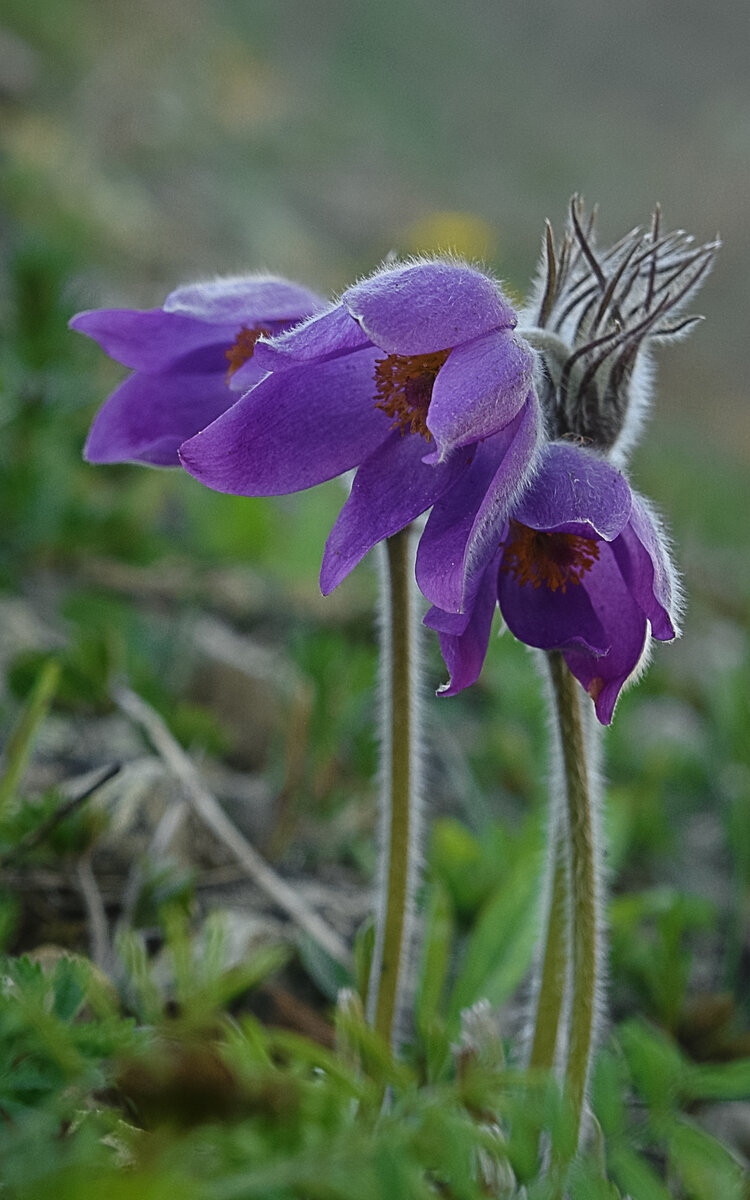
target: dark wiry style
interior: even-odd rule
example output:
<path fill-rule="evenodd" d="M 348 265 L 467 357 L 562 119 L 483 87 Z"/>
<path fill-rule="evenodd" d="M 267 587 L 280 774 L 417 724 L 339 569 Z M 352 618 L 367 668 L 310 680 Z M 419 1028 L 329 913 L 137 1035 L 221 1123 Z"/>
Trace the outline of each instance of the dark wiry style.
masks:
<path fill-rule="evenodd" d="M 685 315 L 683 309 L 709 272 L 720 243 L 716 241 L 696 246 L 692 237 L 681 230 L 662 235 L 658 205 L 648 229 L 637 227 L 606 250 L 598 250 L 594 231 L 596 208 L 586 217 L 581 199 L 575 195 L 570 204 L 569 221 L 558 245 L 547 221 L 538 278 L 522 319 L 522 334 L 535 346 L 541 357 L 541 377 L 537 382 L 550 437 L 577 437 L 599 449 L 611 450 L 629 426 L 631 435 L 641 422 L 649 376 L 644 348 L 648 342 L 665 342 L 684 336 L 702 317 Z"/>

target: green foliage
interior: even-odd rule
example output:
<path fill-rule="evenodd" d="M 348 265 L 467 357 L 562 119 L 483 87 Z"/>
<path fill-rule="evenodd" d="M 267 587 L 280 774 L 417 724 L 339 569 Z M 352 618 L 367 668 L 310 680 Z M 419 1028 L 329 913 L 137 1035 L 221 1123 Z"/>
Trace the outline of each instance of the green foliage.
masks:
<path fill-rule="evenodd" d="M 17 787 L 21 781 L 31 755 L 37 732 L 45 717 L 59 684 L 60 670 L 58 664 L 53 660 L 47 662 L 41 667 L 28 700 L 8 740 L 4 755 L 3 771 L 0 775 L 0 824 L 7 818 L 8 812 L 12 807 Z"/>
<path fill-rule="evenodd" d="M 637 987 L 648 1006 L 648 1010 L 668 1029 L 676 1031 L 684 1007 L 692 958 L 688 942 L 689 935 L 710 928 L 715 920 L 715 906 L 702 897 L 663 887 L 640 893 L 632 893 L 614 898 L 610 906 L 612 958 L 614 968 Z"/>
<path fill-rule="evenodd" d="M 175 736 L 187 747 L 201 747 L 221 756 L 231 748 L 231 739 L 216 716 L 203 706 L 174 694 L 184 685 L 189 666 L 186 656 L 180 654 L 179 631 L 142 616 L 134 606 L 109 596 L 89 592 L 68 595 L 62 611 L 71 635 L 64 647 L 54 652 L 31 650 L 20 653 L 11 664 L 8 674 L 9 687 L 18 698 L 25 697 L 39 674 L 51 670 L 56 671 L 55 706 L 64 712 L 95 716 L 112 711 L 111 685 L 120 675 L 129 678 L 134 686 L 165 718 Z"/>
<path fill-rule="evenodd" d="M 421 987 L 417 1008 L 419 1025 L 424 1031 L 443 1019 L 448 1036 L 455 1036 L 462 1011 L 483 998 L 499 1006 L 513 994 L 526 973 L 537 937 L 539 916 L 536 904 L 541 863 L 541 848 L 537 821 L 529 821 L 524 829 L 513 834 L 500 825 L 489 826 L 476 837 L 456 821 L 442 818 L 434 823 L 429 864 L 431 883 L 427 890 Z M 446 992 L 451 952 L 457 960 Z M 460 923 L 469 924 L 469 933 L 459 936 Z"/>
<path fill-rule="evenodd" d="M 75 266 L 69 252 L 50 240 L 20 241 L 8 264 L 7 312 L 3 315 L 9 333 L 0 350 L 0 419 L 4 433 L 0 449 L 0 502 L 4 525 L 0 548 L 0 570 L 12 579 L 25 564 L 48 562 L 61 552 L 76 556 L 84 549 L 119 551 L 127 557 L 142 558 L 153 544 L 138 515 L 140 499 L 134 491 L 93 488 L 82 471 L 81 456 L 91 404 L 100 389 L 113 385 L 118 377 L 110 364 L 102 363 L 82 338 L 72 338 L 65 328 L 76 307 L 67 283 Z"/>
<path fill-rule="evenodd" d="M 89 1093 L 103 1086 L 106 1076 L 106 1060 L 133 1047 L 140 1036 L 132 1021 L 118 1016 L 106 985 L 85 960 L 62 957 L 51 972 L 26 958 L 6 960 L 3 965 L 3 1003 L 0 1009 L 2 1067 L 0 1071 L 0 1105 L 9 1119 L 3 1130 L 7 1144 L 14 1124 L 23 1125 L 25 1120 L 35 1120 L 40 1109 L 47 1108 L 58 1121 L 71 1120 Z"/>
<path fill-rule="evenodd" d="M 314 691 L 309 720 L 309 751 L 306 775 L 306 789 L 315 804 L 335 808 L 348 796 L 354 779 L 374 775 L 376 763 L 372 716 L 372 700 L 375 676 L 375 655 L 372 635 L 364 643 L 347 631 L 297 627 L 291 640 L 290 654 L 294 662 L 311 682 Z"/>
<path fill-rule="evenodd" d="M 110 984 L 84 961 L 62 957 L 50 971 L 26 959 L 5 961 L 1 1022 L 3 1058 L 0 1076 L 2 1179 L 11 1197 L 130 1195 L 135 1179 L 143 1184 L 141 1194 L 158 1196 L 168 1184 L 204 1200 L 222 1196 L 347 1196 L 356 1177 L 358 1194 L 384 1200 L 394 1195 L 429 1197 L 435 1181 L 466 1200 L 485 1194 L 476 1168 L 508 1174 L 506 1141 L 479 1119 L 480 1108 L 503 1108 L 503 1095 L 519 1086 L 503 1069 L 470 1052 L 458 1073 L 440 1083 L 423 1086 L 414 1070 L 396 1059 L 364 1022 L 356 1005 L 338 1013 L 338 1035 L 347 1053 L 333 1052 L 296 1034 L 266 1029 L 247 1014 L 228 1020 L 225 1009 L 281 964 L 277 952 L 258 954 L 240 968 L 226 969 L 222 922 L 216 918 L 194 939 L 182 919 L 168 913 L 165 930 L 171 967 L 168 983 L 157 983 L 140 940 L 131 935 L 120 946 L 130 1005 L 145 1026 L 122 1017 Z M 522 1109 L 512 1106 L 514 1125 L 522 1129 Z"/>
<path fill-rule="evenodd" d="M 607 1049 L 599 1055 L 594 1083 L 594 1105 L 605 1133 L 608 1164 L 613 1177 L 622 1189 L 646 1200 L 667 1200 L 673 1194 L 644 1156 L 665 1162 L 669 1179 L 681 1189 L 676 1193 L 700 1200 L 711 1200 L 719 1196 L 739 1200 L 747 1195 L 748 1176 L 735 1155 L 686 1114 L 697 1102 L 713 1099 L 746 1099 L 750 1094 L 750 1060 L 706 1067 L 689 1062 L 670 1038 L 636 1020 L 625 1023 L 618 1032 L 620 1050 Z M 630 1120 L 622 1098 L 629 1087 L 635 1089 L 645 1106 L 643 1119 L 637 1124 Z"/>
<path fill-rule="evenodd" d="M 697 1200 L 713 1200 L 712 1185 L 730 1200 L 740 1200 L 746 1182 L 734 1157 L 691 1116 L 695 1104 L 750 1097 L 750 1060 L 700 1065 L 689 1060 L 668 1033 L 630 1020 L 597 1058 L 592 1101 L 603 1133 L 571 1167 L 566 1181 L 540 1172 L 540 1133 L 545 1131 L 553 1161 L 569 1153 L 571 1120 L 555 1084 L 507 1065 L 504 1041 L 491 1016 L 461 1014 L 461 1006 L 494 989 L 498 1003 L 509 995 L 519 971 L 511 948 L 523 905 L 533 913 L 539 854 L 534 822 L 510 840 L 493 829 L 481 840 L 457 835 L 450 823 L 439 829 L 426 902 L 427 931 L 416 1003 L 418 1038 L 408 1061 L 398 1060 L 365 1022 L 355 994 L 343 993 L 337 1007 L 335 1051 L 292 1032 L 267 1029 L 244 1009 L 253 989 L 284 964 L 286 953 L 267 948 L 236 967 L 228 964 L 225 925 L 218 913 L 193 933 L 177 908 L 161 911 L 166 948 L 157 971 L 142 938 L 131 932 L 119 941 L 121 993 L 85 960 L 63 956 L 46 968 L 27 959 L 5 959 L 0 1017 L 0 1147 L 3 1183 L 13 1200 L 92 1196 L 166 1196 L 170 1188 L 199 1200 L 253 1196 L 288 1198 L 349 1197 L 356 1177 L 357 1194 L 377 1200 L 432 1196 L 436 1189 L 470 1200 L 491 1194 L 510 1199 L 523 1183 L 528 1200 L 555 1200 L 564 1188 L 578 1200 L 613 1200 L 628 1195 L 658 1200 L 673 1196 L 654 1163 L 666 1162 L 672 1183 Z M 500 882 L 474 891 L 478 919 L 462 934 L 453 889 L 461 866 L 494 854 Z M 320 982 L 331 967 L 312 962 L 309 946 L 303 961 Z M 367 975 L 366 935 L 359 953 L 359 977 Z M 665 903 L 648 911 L 673 912 Z M 638 1095 L 640 1112 L 628 1100 Z"/>

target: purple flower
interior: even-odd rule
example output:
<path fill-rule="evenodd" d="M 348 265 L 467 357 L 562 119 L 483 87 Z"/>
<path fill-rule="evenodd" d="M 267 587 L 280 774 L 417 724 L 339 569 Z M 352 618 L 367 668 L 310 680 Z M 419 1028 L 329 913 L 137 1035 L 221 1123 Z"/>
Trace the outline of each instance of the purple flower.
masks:
<path fill-rule="evenodd" d="M 183 286 L 170 294 L 162 307 L 150 310 L 104 309 L 80 313 L 69 322 L 72 328 L 93 337 L 111 357 L 135 371 L 107 400 L 94 420 L 84 452 L 88 461 L 103 463 L 134 461 L 161 466 L 179 466 L 177 451 L 181 443 L 218 417 L 236 400 L 236 393 L 254 385 L 265 373 L 253 359 L 257 337 L 277 333 L 322 307 L 324 301 L 305 288 L 274 277 L 251 276 Z"/>
<path fill-rule="evenodd" d="M 500 513 L 494 524 L 488 519 L 482 485 L 491 468 L 479 458 L 449 498 L 435 505 L 420 543 L 417 572 L 422 591 L 437 605 L 428 612 L 424 622 L 439 632 L 441 648 L 452 679 L 442 694 L 454 694 L 477 680 L 485 657 L 496 603 L 510 631 L 525 644 L 547 650 L 561 650 L 568 667 L 594 700 L 599 721 L 608 725 L 621 689 L 639 669 L 649 644 L 649 632 L 660 641 L 676 637 L 676 582 L 662 533 L 653 515 L 614 467 L 592 453 L 565 442 L 553 442 L 542 448 L 538 473 L 513 508 Z M 453 575 L 441 573 L 440 562 L 459 564 Z M 478 540 L 476 528 L 484 504 L 484 528 Z"/>
<path fill-rule="evenodd" d="M 538 405 L 532 386 L 533 354 L 515 333 L 516 315 L 495 281 L 470 266 L 447 259 L 404 264 L 378 273 L 345 291 L 339 304 L 303 324 L 256 346 L 256 362 L 271 373 L 215 422 L 180 448 L 185 469 L 214 490 L 250 496 L 273 495 L 301 490 L 358 467 L 351 493 L 327 541 L 321 575 L 322 590 L 330 593 L 377 542 L 399 531 L 455 486 L 472 461 L 483 439 L 504 438 L 495 459 L 496 490 L 514 492 L 526 476 L 538 439 Z"/>

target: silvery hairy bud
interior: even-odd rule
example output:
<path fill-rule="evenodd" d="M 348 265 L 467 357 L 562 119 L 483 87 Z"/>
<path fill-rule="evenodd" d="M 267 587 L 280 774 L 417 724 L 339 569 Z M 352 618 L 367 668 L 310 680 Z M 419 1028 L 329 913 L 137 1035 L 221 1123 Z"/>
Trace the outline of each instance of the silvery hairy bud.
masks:
<path fill-rule="evenodd" d="M 572 197 L 568 223 L 558 245 L 548 221 L 537 280 L 519 323 L 519 332 L 539 352 L 536 383 L 550 438 L 573 437 L 594 448 L 621 458 L 634 444 L 643 422 L 649 398 L 652 374 L 648 345 L 682 338 L 702 317 L 684 315 L 684 308 L 709 272 L 720 244 L 718 240 L 698 246 L 682 229 L 662 235 L 658 205 L 648 230 L 638 227 L 604 251 L 597 246 L 594 230 L 596 209 L 586 218 L 581 199 Z"/>

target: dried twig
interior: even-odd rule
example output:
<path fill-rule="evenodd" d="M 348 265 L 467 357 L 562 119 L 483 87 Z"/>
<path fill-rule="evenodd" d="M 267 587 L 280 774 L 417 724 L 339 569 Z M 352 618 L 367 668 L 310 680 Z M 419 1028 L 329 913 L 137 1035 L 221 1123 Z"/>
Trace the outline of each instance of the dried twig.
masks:
<path fill-rule="evenodd" d="M 192 809 L 241 864 L 254 884 L 335 960 L 348 966 L 351 958 L 348 949 L 337 933 L 302 901 L 293 888 L 276 873 L 240 832 L 202 782 L 192 762 L 171 734 L 162 718 L 141 697 L 124 685 L 112 689 L 112 699 L 133 721 L 142 727 L 165 762 L 180 780 Z"/>
<path fill-rule="evenodd" d="M 188 813 L 188 805 L 184 799 L 180 798 L 169 805 L 160 820 L 146 851 L 146 859 L 157 860 L 165 856 L 173 839 L 181 828 Z M 144 881 L 143 863 L 140 859 L 132 864 L 123 893 L 121 911 L 116 928 L 116 937 L 122 934 L 131 924 L 139 894 Z"/>
<path fill-rule="evenodd" d="M 77 860 L 75 870 L 77 880 L 86 908 L 90 942 L 90 955 L 92 960 L 102 971 L 107 972 L 111 969 L 113 958 L 105 907 L 92 867 L 90 854 L 86 853 Z"/>

